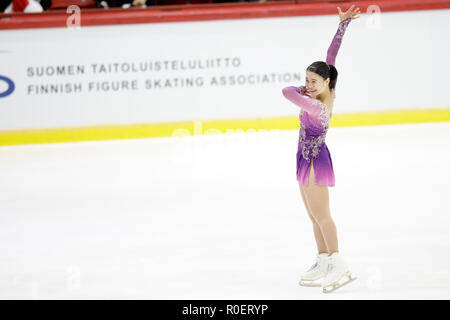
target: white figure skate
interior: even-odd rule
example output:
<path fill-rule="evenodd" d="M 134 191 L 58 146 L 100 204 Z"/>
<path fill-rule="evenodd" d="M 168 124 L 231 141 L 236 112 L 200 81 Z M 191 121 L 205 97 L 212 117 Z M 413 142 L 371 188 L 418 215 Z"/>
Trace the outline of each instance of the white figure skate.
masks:
<path fill-rule="evenodd" d="M 327 272 L 327 267 L 328 255 L 327 253 L 317 254 L 316 263 L 307 271 L 301 275 L 301 279 L 299 283 L 301 286 L 314 287 L 319 287 L 322 285 L 316 281 L 326 276 Z"/>
<path fill-rule="evenodd" d="M 352 276 L 347 266 L 338 252 L 334 252 L 328 259 L 328 263 L 327 274 L 322 283 L 323 293 L 329 293 L 349 283 L 358 278 L 353 276 Z M 344 278 L 346 278 L 345 282 L 340 281 Z"/>

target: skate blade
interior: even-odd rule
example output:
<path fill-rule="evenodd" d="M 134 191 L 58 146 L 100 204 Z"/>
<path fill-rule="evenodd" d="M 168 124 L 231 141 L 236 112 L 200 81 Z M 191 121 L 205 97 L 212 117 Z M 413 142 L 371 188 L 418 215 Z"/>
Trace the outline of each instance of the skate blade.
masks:
<path fill-rule="evenodd" d="M 299 283 L 300 286 L 309 287 L 321 287 L 321 284 L 316 282 L 313 281 L 315 280 L 301 280 Z"/>
<path fill-rule="evenodd" d="M 357 279 L 357 277 L 353 276 L 350 274 L 345 276 L 349 277 L 347 281 L 342 283 L 336 282 L 324 287 L 323 288 L 323 293 L 330 293 L 343 286 Z"/>

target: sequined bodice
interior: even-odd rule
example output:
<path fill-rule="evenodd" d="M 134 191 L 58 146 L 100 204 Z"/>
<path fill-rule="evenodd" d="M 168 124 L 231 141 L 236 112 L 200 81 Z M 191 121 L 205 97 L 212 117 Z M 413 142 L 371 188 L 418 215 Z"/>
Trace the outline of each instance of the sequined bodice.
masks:
<path fill-rule="evenodd" d="M 317 157 L 325 140 L 326 136 L 329 126 L 330 120 L 328 114 L 328 110 L 326 105 L 317 103 L 317 107 L 320 108 L 320 112 L 317 118 L 310 117 L 308 113 L 302 109 L 300 113 L 300 123 L 299 146 L 299 151 L 301 147 L 302 156 L 309 162 L 313 159 Z"/>
<path fill-rule="evenodd" d="M 325 141 L 326 134 L 328 130 L 332 113 L 329 114 L 327 105 L 320 101 L 305 95 L 306 87 L 302 86 L 298 87 L 294 86 L 289 86 L 282 89 L 283 96 L 301 108 L 300 117 L 300 133 L 298 151 L 302 153 L 303 158 L 309 162 L 318 156 Z M 327 53 L 326 64 L 334 66 L 337 54 L 341 45 L 345 31 L 352 18 L 348 18 L 340 22 L 337 30 L 328 49 Z"/>

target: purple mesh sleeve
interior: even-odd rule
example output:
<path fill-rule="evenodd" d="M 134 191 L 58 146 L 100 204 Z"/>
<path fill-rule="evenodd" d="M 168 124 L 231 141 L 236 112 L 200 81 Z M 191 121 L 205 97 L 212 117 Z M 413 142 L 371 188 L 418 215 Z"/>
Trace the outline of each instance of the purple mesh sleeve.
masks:
<path fill-rule="evenodd" d="M 335 65 L 335 60 L 338 52 L 346 29 L 351 20 L 351 17 L 348 18 L 340 22 L 339 25 L 338 29 L 333 39 L 329 48 L 328 47 L 326 62 L 328 64 Z"/>
<path fill-rule="evenodd" d="M 303 95 L 305 89 L 304 85 L 298 88 L 294 86 L 290 86 L 283 88 L 282 92 L 286 99 L 292 102 L 304 110 L 311 116 L 314 118 L 318 117 L 321 111 L 320 105 L 324 103 L 319 100 Z"/>

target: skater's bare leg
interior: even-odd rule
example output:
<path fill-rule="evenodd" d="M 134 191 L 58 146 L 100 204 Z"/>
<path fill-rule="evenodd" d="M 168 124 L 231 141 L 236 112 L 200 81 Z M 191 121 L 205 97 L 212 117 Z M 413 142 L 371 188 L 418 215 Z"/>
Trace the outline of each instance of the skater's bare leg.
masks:
<path fill-rule="evenodd" d="M 305 186 L 299 183 L 300 190 L 303 201 L 310 219 L 312 221 L 314 234 L 318 251 L 319 254 L 324 253 L 328 253 L 328 249 L 325 242 L 323 235 L 318 223 L 317 223 L 315 219 L 312 215 L 312 213 L 308 203 L 307 202 L 304 189 Z"/>
<path fill-rule="evenodd" d="M 316 185 L 314 171 L 313 162 L 311 162 L 309 180 L 309 185 L 304 187 L 304 193 L 311 212 L 311 214 L 317 223 L 321 231 L 330 255 L 334 252 L 338 252 L 338 243 L 336 225 L 331 217 L 329 205 L 329 197 L 328 186 L 324 186 Z"/>

